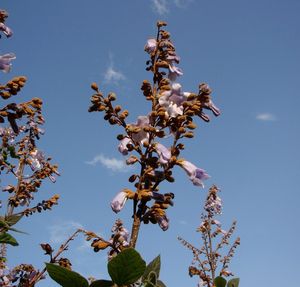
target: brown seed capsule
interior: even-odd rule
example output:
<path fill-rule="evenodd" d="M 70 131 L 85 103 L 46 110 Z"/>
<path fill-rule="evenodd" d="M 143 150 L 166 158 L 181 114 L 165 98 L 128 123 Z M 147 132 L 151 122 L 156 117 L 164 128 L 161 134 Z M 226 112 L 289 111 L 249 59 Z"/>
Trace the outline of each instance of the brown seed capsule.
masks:
<path fill-rule="evenodd" d="M 115 108 L 115 112 L 117 113 L 121 111 L 121 109 L 122 109 L 120 105 L 117 105 Z"/>
<path fill-rule="evenodd" d="M 115 101 L 116 99 L 116 94 L 114 93 L 109 93 L 108 98 L 109 101 Z"/>
<path fill-rule="evenodd" d="M 94 81 L 91 85 L 91 88 L 96 91 L 98 91 L 98 86 Z"/>
<path fill-rule="evenodd" d="M 187 132 L 182 136 L 189 138 L 193 138 L 194 136 L 193 132 Z"/>

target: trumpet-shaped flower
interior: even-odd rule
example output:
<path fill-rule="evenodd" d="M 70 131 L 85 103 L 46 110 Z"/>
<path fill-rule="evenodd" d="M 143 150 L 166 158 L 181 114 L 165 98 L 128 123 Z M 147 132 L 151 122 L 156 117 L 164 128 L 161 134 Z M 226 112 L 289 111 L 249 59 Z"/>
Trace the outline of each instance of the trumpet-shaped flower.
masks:
<path fill-rule="evenodd" d="M 202 169 L 197 167 L 193 164 L 190 162 L 185 160 L 181 160 L 179 163 L 180 166 L 185 170 L 193 184 L 196 186 L 200 186 L 200 187 L 204 188 L 203 180 L 205 180 L 209 178 L 210 176 Z"/>
<path fill-rule="evenodd" d="M 157 44 L 157 43 L 156 39 L 152 38 L 151 38 L 149 39 L 148 39 L 146 44 L 144 48 L 145 51 L 150 54 L 155 51 Z"/>
<path fill-rule="evenodd" d="M 189 92 L 182 92 L 181 88 L 183 87 L 178 83 L 173 83 L 172 86 L 171 90 L 167 91 L 164 91 L 161 95 L 159 99 L 159 104 L 167 110 L 167 112 L 170 117 L 175 117 L 178 115 L 182 115 L 183 113 L 183 107 L 182 105 L 184 101 L 187 101 L 187 99 L 190 94 Z"/>
<path fill-rule="evenodd" d="M 182 76 L 183 74 L 183 73 L 182 69 L 174 65 L 169 65 L 169 72 L 168 77 L 173 83 L 176 80 L 178 76 Z"/>
<path fill-rule="evenodd" d="M 7 37 L 11 37 L 13 33 L 11 29 L 3 23 L 0 23 L 0 31 L 2 31 Z"/>
<path fill-rule="evenodd" d="M 127 200 L 127 195 L 128 195 L 126 191 L 120 191 L 113 199 L 110 204 L 113 211 L 116 213 L 120 212 L 124 206 Z"/>
<path fill-rule="evenodd" d="M 171 157 L 171 153 L 170 150 L 163 145 L 159 143 L 156 143 L 155 147 L 156 151 L 159 156 L 159 162 L 162 164 L 167 164 L 169 161 Z"/>
<path fill-rule="evenodd" d="M 8 72 L 10 71 L 11 67 L 11 61 L 17 58 L 16 57 L 13 53 L 7 53 L 9 54 L 0 55 L 0 70 L 2 70 L 7 73 Z"/>
<path fill-rule="evenodd" d="M 137 142 L 135 143 L 139 143 L 143 144 L 146 140 L 147 141 L 149 137 L 148 133 L 143 130 L 144 127 L 149 126 L 149 117 L 147 116 L 139 116 L 137 120 L 136 124 L 133 125 L 133 126 L 141 128 L 141 130 L 137 133 L 133 133 L 132 136 L 133 141 Z"/>
<path fill-rule="evenodd" d="M 157 221 L 160 227 L 163 231 L 166 231 L 169 227 L 169 219 L 165 214 L 159 217 L 157 217 Z"/>
<path fill-rule="evenodd" d="M 128 153 L 128 149 L 127 145 L 129 144 L 133 144 L 133 143 L 131 139 L 127 137 L 124 137 L 120 142 L 118 146 L 118 148 L 119 152 L 123 154 L 123 155 L 127 155 Z"/>
<path fill-rule="evenodd" d="M 128 153 L 128 149 L 127 145 L 130 144 L 134 145 L 134 143 L 141 144 L 148 140 L 149 136 L 149 134 L 143 130 L 144 127 L 149 125 L 149 120 L 148 116 L 139 116 L 136 123 L 135 124 L 131 124 L 131 126 L 140 128 L 140 131 L 136 133 L 132 133 L 131 136 L 131 138 L 127 137 L 127 136 L 122 139 L 119 144 L 118 147 L 119 152 L 123 154 L 123 155 L 127 155 Z"/>

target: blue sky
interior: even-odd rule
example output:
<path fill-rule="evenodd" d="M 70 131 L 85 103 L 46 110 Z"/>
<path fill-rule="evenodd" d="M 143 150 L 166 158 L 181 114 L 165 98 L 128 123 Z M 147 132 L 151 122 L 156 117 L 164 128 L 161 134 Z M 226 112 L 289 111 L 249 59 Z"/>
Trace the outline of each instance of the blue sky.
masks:
<path fill-rule="evenodd" d="M 221 196 L 225 205 L 221 219 L 226 229 L 234 218 L 238 221 L 237 235 L 241 237 L 241 245 L 232 261 L 231 270 L 241 278 L 241 286 L 291 286 L 299 272 L 298 258 L 300 254 L 298 243 L 300 232 L 298 219 L 300 165 L 299 106 L 300 54 L 299 19 L 300 1 L 258 0 L 206 1 L 202 0 L 104 1 L 73 1 L 1 0 L 1 7 L 10 13 L 7 23 L 14 31 L 12 39 L 1 39 L 0 53 L 13 52 L 18 56 L 9 75 L 1 74 L 1 83 L 16 75 L 26 75 L 29 82 L 18 100 L 23 101 L 38 96 L 44 100 L 45 127 L 46 133 L 39 146 L 58 163 L 62 175 L 55 184 L 46 184 L 40 196 L 45 198 L 56 192 L 61 195 L 60 204 L 53 211 L 34 216 L 18 226 L 31 235 L 17 235 L 22 246 L 9 250 L 12 264 L 26 261 L 42 267 L 45 259 L 39 247 L 40 242 L 50 242 L 57 247 L 65 237 L 78 227 L 96 231 L 108 237 L 114 220 L 121 217 L 130 230 L 130 204 L 117 216 L 111 212 L 109 202 L 120 189 L 130 187 L 127 181 L 130 171 L 123 169 L 122 157 L 118 152 L 116 135 L 121 132 L 120 128 L 113 129 L 105 124 L 101 115 L 87 112 L 91 94 L 90 83 L 96 81 L 104 92 L 116 91 L 121 106 L 130 110 L 130 122 L 135 122 L 137 115 L 147 114 L 149 108 L 140 91 L 141 81 L 152 76 L 144 70 L 147 56 L 143 49 L 146 40 L 156 33 L 155 23 L 158 19 L 166 20 L 178 53 L 181 57 L 180 67 L 185 71 L 179 81 L 185 91 L 197 91 L 199 82 L 206 82 L 212 87 L 214 103 L 222 109 L 222 115 L 208 124 L 199 121 L 195 139 L 186 143 L 185 157 L 206 170 L 211 176 L 206 185 L 216 184 L 222 189 Z M 189 278 L 187 269 L 192 259 L 190 252 L 180 245 L 176 238 L 178 234 L 196 245 L 200 243 L 199 234 L 194 231 L 200 223 L 200 215 L 206 191 L 193 186 L 182 170 L 176 170 L 176 184 L 163 186 L 163 192 L 175 192 L 175 205 L 168 213 L 171 221 L 169 231 L 163 232 L 156 226 L 143 226 L 137 248 L 148 261 L 161 253 L 163 264 L 161 278 L 168 286 L 196 286 L 196 280 Z M 106 252 L 94 254 L 80 237 L 71 244 L 70 258 L 76 271 L 99 278 L 106 277 Z M 55 286 L 54 282 L 45 281 L 39 286 Z"/>

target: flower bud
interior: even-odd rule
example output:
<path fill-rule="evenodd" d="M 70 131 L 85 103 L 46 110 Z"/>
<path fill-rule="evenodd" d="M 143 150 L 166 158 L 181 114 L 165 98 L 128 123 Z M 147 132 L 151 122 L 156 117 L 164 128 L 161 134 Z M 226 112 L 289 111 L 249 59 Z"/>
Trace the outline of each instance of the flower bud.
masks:
<path fill-rule="evenodd" d="M 98 86 L 94 81 L 91 85 L 91 88 L 96 91 L 98 91 Z"/>

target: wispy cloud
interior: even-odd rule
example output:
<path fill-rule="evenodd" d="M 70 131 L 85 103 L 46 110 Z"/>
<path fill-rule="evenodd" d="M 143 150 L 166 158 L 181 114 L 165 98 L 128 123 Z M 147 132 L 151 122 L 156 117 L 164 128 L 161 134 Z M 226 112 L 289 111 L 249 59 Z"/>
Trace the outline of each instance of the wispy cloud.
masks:
<path fill-rule="evenodd" d="M 174 4 L 179 8 L 187 8 L 188 5 L 194 1 L 195 0 L 174 0 Z"/>
<path fill-rule="evenodd" d="M 119 70 L 117 70 L 114 66 L 113 58 L 113 54 L 111 52 L 109 55 L 109 63 L 107 69 L 104 74 L 104 82 L 107 84 L 114 84 L 118 85 L 119 82 L 126 79 L 125 75 Z"/>
<path fill-rule="evenodd" d="M 126 165 L 125 161 L 120 159 L 114 158 L 113 157 L 111 158 L 107 157 L 102 154 L 98 154 L 100 155 L 97 155 L 90 161 L 85 162 L 90 165 L 95 165 L 98 163 L 102 164 L 105 167 L 115 172 L 127 172 L 130 168 L 130 167 Z"/>
<path fill-rule="evenodd" d="M 168 4 L 167 0 L 152 0 L 152 4 L 154 11 L 160 15 L 164 15 L 168 13 L 169 11 L 168 6 L 167 8 Z"/>
<path fill-rule="evenodd" d="M 49 226 L 50 236 L 50 238 L 49 239 L 51 244 L 61 244 L 67 240 L 76 230 L 83 227 L 80 223 L 73 221 L 67 221 L 63 222 L 60 222 L 60 223 Z"/>
<path fill-rule="evenodd" d="M 257 115 L 256 118 L 257 120 L 264 121 L 276 121 L 276 119 L 275 115 L 274 115 L 270 113 L 261 113 Z"/>
<path fill-rule="evenodd" d="M 184 220 L 179 220 L 179 223 L 182 225 L 188 225 L 188 222 Z"/>

